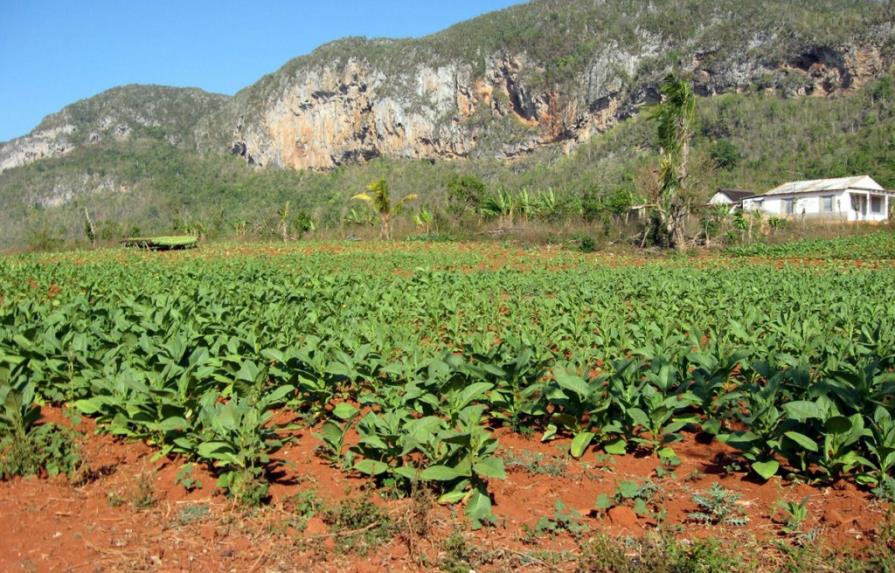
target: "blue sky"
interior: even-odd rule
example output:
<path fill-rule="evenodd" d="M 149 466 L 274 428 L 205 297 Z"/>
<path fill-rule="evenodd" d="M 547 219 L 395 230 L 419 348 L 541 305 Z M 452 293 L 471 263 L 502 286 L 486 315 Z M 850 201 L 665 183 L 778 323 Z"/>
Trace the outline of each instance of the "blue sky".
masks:
<path fill-rule="evenodd" d="M 199 87 L 210 91 L 231 94 L 277 68 L 292 58 L 309 52 L 321 44 L 344 36 L 403 37 L 426 35 L 466 19 L 520 2 L 516 0 L 452 0 L 444 3 L 427 0 L 306 0 L 282 1 L 183 0 L 0 0 L 0 142 L 29 132 L 45 116 L 75 101 L 120 84 L 145 83 Z"/>

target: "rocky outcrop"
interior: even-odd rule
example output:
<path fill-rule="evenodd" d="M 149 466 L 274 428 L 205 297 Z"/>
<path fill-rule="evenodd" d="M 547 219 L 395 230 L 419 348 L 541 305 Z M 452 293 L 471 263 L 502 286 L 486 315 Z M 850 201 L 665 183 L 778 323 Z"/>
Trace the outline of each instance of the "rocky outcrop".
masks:
<path fill-rule="evenodd" d="M 132 85 L 112 89 L 67 107 L 59 112 L 46 117 L 37 128 L 28 135 L 0 144 L 0 172 L 42 159 L 63 156 L 82 146 L 127 140 L 135 136 L 144 136 L 163 140 L 172 145 L 195 148 L 194 127 L 201 118 L 220 108 L 228 98 L 196 89 L 146 85 Z"/>
<path fill-rule="evenodd" d="M 587 24 L 590 36 L 580 38 L 576 22 L 561 24 L 575 9 L 579 20 L 604 17 L 613 2 L 598 3 L 569 0 L 538 0 L 425 39 L 401 41 L 353 39 L 335 43 L 294 61 L 230 98 L 193 90 L 130 85 L 78 103 L 50 116 L 33 133 L 0 146 L 0 171 L 66 153 L 82 146 L 146 136 L 200 152 L 233 154 L 253 165 L 323 170 L 380 157 L 423 159 L 452 159 L 476 156 L 511 158 L 544 146 L 561 144 L 567 149 L 635 114 L 642 106 L 659 101 L 658 84 L 672 68 L 691 76 L 696 92 L 707 97 L 731 91 L 772 90 L 790 97 L 829 95 L 856 88 L 887 70 L 892 63 L 893 28 L 889 20 L 839 32 L 835 38 L 803 30 L 796 34 L 782 24 L 778 31 L 751 25 L 755 15 L 738 3 L 704 3 L 705 21 L 686 22 L 689 32 L 681 33 L 663 22 L 681 9 L 682 2 L 643 3 L 631 14 L 628 5 L 611 6 L 617 18 L 610 33 Z M 490 31 L 472 40 L 466 36 L 526 19 L 549 28 L 537 47 L 518 40 L 502 44 L 490 41 Z M 782 16 L 793 13 L 788 2 L 773 4 Z M 850 14 L 854 7 L 836 8 Z M 552 50 L 551 41 L 564 47 Z"/>
<path fill-rule="evenodd" d="M 416 65 L 398 76 L 388 74 L 360 56 L 321 65 L 299 66 L 275 89 L 265 92 L 260 109 L 254 95 L 237 96 L 214 121 L 230 128 L 226 147 L 252 164 L 305 169 L 325 169 L 382 156 L 405 158 L 454 159 L 482 153 L 505 159 L 546 145 L 581 142 L 636 113 L 641 106 L 659 101 L 658 83 L 670 67 L 654 65 L 665 47 L 658 39 L 646 40 L 647 48 L 632 54 L 619 45 L 609 45 L 595 53 L 582 72 L 560 85 L 544 84 L 545 68 L 522 53 L 490 56 L 483 74 L 476 75 L 469 64 L 454 62 L 436 66 Z M 689 67 L 697 93 L 706 96 L 759 88 L 779 90 L 788 95 L 828 95 L 859 86 L 885 69 L 886 61 L 877 45 L 811 46 L 787 59 L 769 62 L 756 59 L 708 59 L 711 54 L 695 50 Z"/>
<path fill-rule="evenodd" d="M 26 136 L 0 144 L 0 172 L 16 167 L 25 165 L 41 159 L 61 156 L 74 147 L 68 143 L 68 138 L 74 130 L 74 126 L 69 124 L 43 129 L 39 129 Z"/>

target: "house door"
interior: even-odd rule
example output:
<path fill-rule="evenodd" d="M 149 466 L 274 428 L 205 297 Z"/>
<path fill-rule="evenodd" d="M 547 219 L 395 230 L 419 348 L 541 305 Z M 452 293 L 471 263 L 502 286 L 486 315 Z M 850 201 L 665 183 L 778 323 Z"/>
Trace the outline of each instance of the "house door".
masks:
<path fill-rule="evenodd" d="M 857 213 L 857 220 L 865 220 L 867 216 L 868 203 L 866 195 L 851 194 L 852 209 Z"/>

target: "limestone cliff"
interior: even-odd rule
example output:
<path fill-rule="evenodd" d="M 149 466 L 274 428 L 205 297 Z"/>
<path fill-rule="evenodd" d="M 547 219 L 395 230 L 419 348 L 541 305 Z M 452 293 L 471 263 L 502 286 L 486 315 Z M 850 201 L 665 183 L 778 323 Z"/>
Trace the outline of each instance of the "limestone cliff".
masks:
<path fill-rule="evenodd" d="M 232 153 L 255 165 L 321 170 L 382 156 L 436 160 L 470 157 L 510 158 L 542 146 L 560 144 L 569 147 L 629 117 L 658 98 L 656 85 L 672 69 L 691 77 L 698 94 L 708 96 L 731 91 L 774 91 L 790 96 L 824 96 L 850 90 L 887 70 L 893 61 L 892 11 L 881 3 L 852 0 L 770 0 L 762 2 L 682 0 L 537 0 L 467 22 L 426 38 L 407 40 L 348 39 L 321 47 L 309 56 L 299 58 L 230 98 L 194 91 L 131 85 L 76 104 L 47 119 L 28 136 L 0 145 L 0 170 L 59 155 L 79 146 L 141 136 L 208 153 Z"/>
<path fill-rule="evenodd" d="M 208 93 L 201 90 L 147 85 L 132 85 L 115 88 L 68 106 L 59 112 L 48 116 L 28 135 L 0 144 L 0 172 L 42 159 L 60 157 L 81 146 L 106 142 L 124 141 L 136 137 L 149 137 L 162 140 L 174 146 L 195 147 L 194 126 L 199 119 L 219 108 L 228 98 L 222 95 Z"/>

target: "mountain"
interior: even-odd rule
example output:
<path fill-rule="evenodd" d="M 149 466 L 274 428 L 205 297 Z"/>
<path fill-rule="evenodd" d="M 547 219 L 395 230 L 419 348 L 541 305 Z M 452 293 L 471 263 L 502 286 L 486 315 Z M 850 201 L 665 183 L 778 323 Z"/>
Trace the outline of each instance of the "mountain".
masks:
<path fill-rule="evenodd" d="M 707 111 L 726 118 L 703 135 L 706 155 L 716 140 L 737 140 L 745 156 L 738 185 L 753 182 L 776 160 L 771 146 L 791 147 L 790 142 L 755 141 L 748 128 L 751 117 L 730 117 L 718 107 L 725 100 L 762 118 L 781 105 L 837 115 L 837 120 L 818 118 L 811 145 L 819 147 L 880 126 L 865 124 L 855 101 L 870 98 L 886 123 L 889 106 L 877 83 L 888 78 L 895 58 L 895 15 L 891 3 L 868 0 L 535 0 L 465 22 L 426 38 L 397 40 L 350 38 L 322 46 L 309 55 L 297 58 L 231 97 L 189 89 L 142 86 L 120 87 L 62 109 L 24 137 L 0 145 L 0 198 L 24 219 L 50 220 L 53 209 L 71 208 L 101 197 L 110 218 L 141 220 L 144 226 L 172 226 L 176 218 L 208 216 L 208 201 L 222 201 L 225 195 L 247 197 L 259 210 L 288 197 L 310 209 L 341 209 L 338 185 L 348 172 L 359 181 L 381 172 L 476 172 L 492 184 L 516 184 L 526 169 L 555 170 L 562 157 L 590 159 L 578 165 L 586 172 L 597 161 L 618 177 L 607 188 L 632 178 L 621 169 L 652 144 L 637 115 L 643 107 L 658 100 L 657 83 L 672 69 L 690 78 Z M 793 153 L 788 173 L 810 171 L 825 161 Z M 24 222 L 0 234 L 0 244 L 15 244 L 31 223 Z M 565 185 L 575 175 L 557 174 L 557 190 L 581 194 L 583 183 Z M 776 121 L 798 134 L 805 128 L 781 116 Z M 244 189 L 250 184 L 271 193 L 266 197 Z M 878 158 L 878 150 L 871 149 L 861 156 Z"/>
<path fill-rule="evenodd" d="M 89 145 L 145 137 L 161 140 L 178 147 L 196 148 L 195 129 L 200 119 L 218 110 L 230 98 L 196 89 L 146 85 L 129 85 L 111 89 L 98 95 L 75 103 L 47 117 L 28 135 L 0 144 L 0 172 L 47 158 L 59 157 L 75 149 Z"/>
<path fill-rule="evenodd" d="M 239 93 L 207 121 L 208 149 L 228 147 L 254 164 L 323 169 L 380 156 L 443 159 L 475 156 L 514 157 L 544 145 L 583 142 L 658 99 L 656 84 L 674 67 L 690 74 L 700 96 L 755 89 L 778 89 L 789 95 L 826 95 L 859 86 L 885 69 L 892 52 L 892 23 L 882 5 L 864 1 L 724 1 L 540 0 L 488 15 L 425 38 L 403 41 L 350 39 L 324 46 L 309 56 L 297 59 Z"/>

